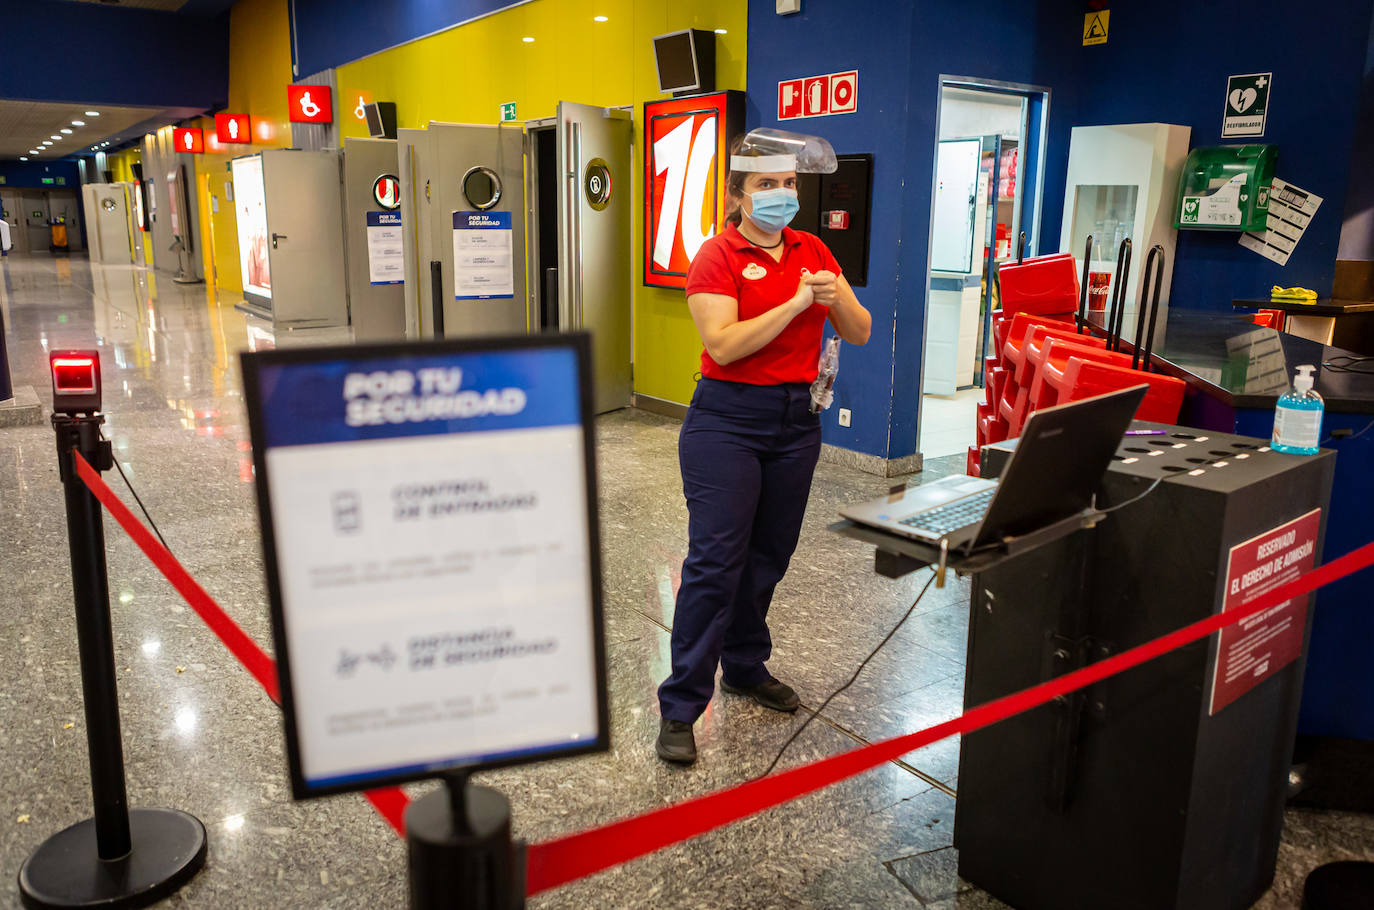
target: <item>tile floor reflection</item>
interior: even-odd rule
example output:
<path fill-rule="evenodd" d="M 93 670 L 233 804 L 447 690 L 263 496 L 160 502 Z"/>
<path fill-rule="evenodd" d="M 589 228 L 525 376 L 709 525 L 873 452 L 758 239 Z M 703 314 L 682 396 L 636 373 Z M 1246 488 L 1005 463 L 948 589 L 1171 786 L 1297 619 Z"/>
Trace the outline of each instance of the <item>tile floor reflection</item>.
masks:
<path fill-rule="evenodd" d="M 130 801 L 136 806 L 169 805 L 195 813 L 210 830 L 207 868 L 167 905 L 216 908 L 405 906 L 405 846 L 359 796 L 294 803 L 289 799 L 279 712 L 116 526 L 107 521 L 108 557 Z M 180 286 L 149 270 L 43 256 L 6 258 L 0 292 L 15 382 L 47 393 L 47 351 L 96 345 L 102 354 L 109 434 L 117 455 L 172 548 L 212 596 L 261 644 L 270 646 L 248 437 L 240 394 L 238 352 L 275 345 L 335 343 L 347 332 L 320 330 L 279 335 L 205 286 Z M 541 840 L 729 786 L 759 774 L 799 721 L 728 696 L 716 699 L 697 730 L 702 759 L 690 770 L 665 765 L 652 755 L 658 717 L 654 689 L 667 672 L 672 606 L 687 539 L 673 422 L 629 409 L 597 420 L 613 748 L 603 755 L 482 774 L 512 799 L 518 837 Z M 534 899 L 533 908 L 632 907 L 1001 907 L 957 877 L 952 839 L 958 744 L 937 744 L 829 789 Z M 0 786 L 0 877 L 12 884 L 19 865 L 39 841 L 89 814 L 87 766 L 62 502 L 50 428 L 0 429 L 0 500 L 5 503 L 4 559 L 0 561 L 0 717 L 6 773 Z M 883 492 L 889 481 L 824 463 L 818 470 L 794 567 L 778 589 L 771 619 L 777 645 L 772 667 L 813 707 L 840 684 L 909 605 L 923 577 L 892 581 L 873 574 L 870 548 L 827 532 L 840 503 Z M 930 592 L 888 647 L 793 745 L 784 768 L 952 717 L 961 707 L 968 586 L 963 580 Z M 1374 854 L 1368 818 L 1290 811 L 1278 882 L 1261 907 L 1295 907 L 1303 873 L 1321 861 Z M 963 450 L 948 459 L 927 459 L 927 477 L 962 470 Z M 11 884 L 0 905 L 19 905 Z"/>

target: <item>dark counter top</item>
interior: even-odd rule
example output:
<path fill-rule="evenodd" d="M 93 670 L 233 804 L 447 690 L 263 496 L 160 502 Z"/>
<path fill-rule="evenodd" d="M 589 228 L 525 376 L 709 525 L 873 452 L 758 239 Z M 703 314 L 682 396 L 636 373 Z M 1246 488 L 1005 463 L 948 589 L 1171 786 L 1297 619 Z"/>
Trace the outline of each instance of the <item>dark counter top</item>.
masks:
<path fill-rule="evenodd" d="M 1334 317 L 1364 313 L 1374 313 L 1374 301 L 1364 300 L 1345 300 L 1330 298 L 1319 298 L 1309 303 L 1280 300 L 1253 300 L 1241 299 L 1233 300 L 1233 306 L 1237 308 L 1258 309 L 1273 309 L 1297 315 L 1323 316 Z"/>
<path fill-rule="evenodd" d="M 1274 408 L 1278 397 L 1288 391 L 1297 365 L 1315 365 L 1315 390 L 1323 397 L 1328 412 L 1374 413 L 1374 361 L 1367 358 L 1355 365 L 1368 373 L 1342 371 L 1342 366 L 1360 361 L 1363 356 L 1261 326 L 1240 315 L 1171 309 L 1166 323 L 1157 329 L 1152 358 L 1157 370 L 1180 379 L 1235 408 Z M 1122 346 L 1130 351 L 1129 339 Z"/>

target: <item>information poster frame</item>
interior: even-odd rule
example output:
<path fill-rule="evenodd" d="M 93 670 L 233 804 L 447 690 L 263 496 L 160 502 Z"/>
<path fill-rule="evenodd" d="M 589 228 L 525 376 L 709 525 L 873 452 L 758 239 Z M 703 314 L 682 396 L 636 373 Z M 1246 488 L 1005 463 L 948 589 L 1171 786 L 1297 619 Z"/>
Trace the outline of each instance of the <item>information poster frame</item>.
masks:
<path fill-rule="evenodd" d="M 610 723 L 604 615 L 604 598 L 599 524 L 590 336 L 580 331 L 553 335 L 503 336 L 284 349 L 241 354 L 245 402 L 249 420 L 266 580 L 284 726 L 289 775 L 294 799 L 302 800 L 450 776 L 456 772 L 466 773 L 609 751 Z M 362 371 L 371 363 L 483 355 L 520 354 L 561 350 L 573 353 L 577 380 L 577 425 L 581 432 L 582 477 L 585 485 L 586 562 L 594 686 L 596 735 L 567 742 L 474 761 L 455 760 L 358 775 L 360 779 L 321 784 L 306 778 L 302 755 L 300 701 L 294 679 L 290 629 L 285 604 L 268 453 L 271 449 L 265 414 L 264 373 L 279 368 L 349 362 Z M 398 443 L 410 443 L 427 433 L 430 438 L 488 432 L 480 429 L 435 433 L 434 429 L 393 437 Z"/>

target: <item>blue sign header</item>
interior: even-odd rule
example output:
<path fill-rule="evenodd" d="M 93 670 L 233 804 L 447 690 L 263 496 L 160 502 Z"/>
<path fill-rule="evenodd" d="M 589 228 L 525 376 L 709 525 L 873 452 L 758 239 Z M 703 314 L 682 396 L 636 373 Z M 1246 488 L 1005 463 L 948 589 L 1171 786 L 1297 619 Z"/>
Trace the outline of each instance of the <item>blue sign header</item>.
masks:
<path fill-rule="evenodd" d="M 370 211 L 366 213 L 366 223 L 368 227 L 379 226 L 399 226 L 403 223 L 399 212 L 388 212 Z"/>
<path fill-rule="evenodd" d="M 581 424 L 579 376 L 575 350 L 558 348 L 377 358 L 266 365 L 259 370 L 265 448 Z"/>
<path fill-rule="evenodd" d="M 512 229 L 512 219 L 511 212 L 507 211 L 477 212 L 453 211 L 453 229 L 459 230 L 502 229 L 508 230 Z"/>

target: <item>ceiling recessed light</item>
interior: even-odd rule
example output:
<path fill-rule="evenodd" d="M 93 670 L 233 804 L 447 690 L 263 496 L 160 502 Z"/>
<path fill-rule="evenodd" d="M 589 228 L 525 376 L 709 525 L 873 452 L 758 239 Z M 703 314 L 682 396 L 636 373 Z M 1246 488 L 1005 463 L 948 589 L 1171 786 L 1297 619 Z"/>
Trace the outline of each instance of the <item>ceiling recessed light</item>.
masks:
<path fill-rule="evenodd" d="M 718 28 L 713 31 L 717 34 L 723 35 L 728 33 L 727 29 L 722 28 Z"/>
<path fill-rule="evenodd" d="M 73 126 L 84 126 L 86 121 L 79 120 L 73 120 L 72 123 Z"/>
<path fill-rule="evenodd" d="M 534 37 L 526 36 L 521 39 L 523 43 L 532 43 L 536 40 Z"/>
<path fill-rule="evenodd" d="M 59 141 L 62 139 L 62 135 L 54 134 L 49 138 L 55 141 Z"/>
<path fill-rule="evenodd" d="M 54 143 L 50 140 L 44 140 L 41 144 L 45 146 L 50 146 Z"/>
<path fill-rule="evenodd" d="M 73 132 L 73 130 L 69 128 L 63 128 L 58 131 L 62 134 L 67 135 L 71 135 Z"/>
<path fill-rule="evenodd" d="M 608 21 L 608 17 L 603 15 L 599 15 L 594 17 L 594 21 L 599 23 L 603 23 Z"/>
<path fill-rule="evenodd" d="M 85 115 L 91 117 L 97 117 L 101 114 L 97 111 L 89 110 L 85 111 Z"/>
<path fill-rule="evenodd" d="M 19 160 L 22 161 L 27 161 L 29 160 L 27 156 L 20 156 Z"/>

